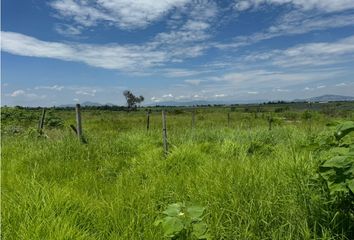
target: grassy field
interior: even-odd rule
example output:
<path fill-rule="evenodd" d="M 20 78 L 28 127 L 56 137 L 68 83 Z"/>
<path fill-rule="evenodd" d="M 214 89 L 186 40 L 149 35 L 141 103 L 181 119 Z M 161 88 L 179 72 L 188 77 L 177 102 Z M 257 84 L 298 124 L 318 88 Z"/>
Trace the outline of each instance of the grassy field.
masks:
<path fill-rule="evenodd" d="M 2 239 L 165 239 L 163 227 L 153 225 L 169 204 L 180 202 L 193 206 L 201 206 L 205 208 L 202 221 L 206 224 L 210 239 L 353 239 L 353 218 L 344 219 L 329 200 L 325 186 L 315 179 L 321 161 L 335 154 L 329 150 L 318 152 L 314 146 L 325 137 L 333 134 L 335 122 L 354 119 L 354 106 L 350 104 L 345 110 L 329 111 L 294 109 L 282 109 L 278 106 L 271 109 L 274 122 L 270 132 L 267 119 L 269 112 L 254 112 L 250 109 L 238 108 L 198 108 L 196 112 L 196 127 L 191 129 L 191 110 L 169 109 L 167 115 L 169 153 L 167 157 L 163 155 L 161 116 L 159 109 L 152 109 L 150 131 L 146 132 L 146 113 L 142 109 L 132 113 L 97 110 L 82 110 L 83 129 L 87 144 L 80 144 L 68 125 L 75 124 L 75 110 L 49 110 L 45 127 L 45 137 L 39 137 L 35 130 L 41 110 L 2 108 L 1 219 L 1 235 Z M 347 141 L 353 141 L 353 136 L 347 136 Z M 230 112 L 230 124 L 226 118 Z"/>

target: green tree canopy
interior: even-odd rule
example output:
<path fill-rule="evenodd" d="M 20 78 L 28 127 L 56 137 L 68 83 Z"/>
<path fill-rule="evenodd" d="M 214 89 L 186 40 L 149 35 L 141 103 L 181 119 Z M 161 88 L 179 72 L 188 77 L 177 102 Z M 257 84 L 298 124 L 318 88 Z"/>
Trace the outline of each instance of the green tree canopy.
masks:
<path fill-rule="evenodd" d="M 126 89 L 123 93 L 124 97 L 125 96 L 127 103 L 128 110 L 136 109 L 137 105 L 138 104 L 144 101 L 144 97 L 141 95 L 138 97 L 134 95 L 131 91 L 127 90 Z"/>

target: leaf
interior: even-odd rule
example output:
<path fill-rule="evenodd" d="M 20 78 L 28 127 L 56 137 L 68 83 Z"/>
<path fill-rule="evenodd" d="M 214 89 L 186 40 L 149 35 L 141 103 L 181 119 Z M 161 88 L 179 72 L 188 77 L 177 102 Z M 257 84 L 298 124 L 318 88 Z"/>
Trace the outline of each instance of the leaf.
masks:
<path fill-rule="evenodd" d="M 348 122 L 345 122 L 339 125 L 336 131 L 335 136 L 337 140 L 339 140 L 341 139 L 348 134 L 353 131 L 354 131 L 354 122 L 350 121 L 346 121 Z"/>
<path fill-rule="evenodd" d="M 163 222 L 163 220 L 161 219 L 159 219 L 155 221 L 153 225 L 157 227 L 157 226 Z"/>
<path fill-rule="evenodd" d="M 199 237 L 199 239 L 204 239 L 209 240 L 207 239 L 212 239 L 212 238 L 209 233 L 207 233 Z"/>
<path fill-rule="evenodd" d="M 187 208 L 187 211 L 191 219 L 196 220 L 200 219 L 203 214 L 203 213 L 205 209 L 204 207 L 196 206 L 191 206 Z"/>
<path fill-rule="evenodd" d="M 336 156 L 324 162 L 321 166 L 321 168 L 350 168 L 353 164 L 354 163 L 352 158 L 348 156 Z M 320 170 L 321 172 L 321 169 Z"/>
<path fill-rule="evenodd" d="M 201 222 L 199 223 L 197 223 L 193 224 L 193 234 L 199 239 L 206 239 L 204 238 L 200 238 L 204 236 L 207 231 L 207 225 L 205 223 Z"/>
<path fill-rule="evenodd" d="M 336 126 L 340 124 L 340 122 L 336 121 L 333 121 L 329 122 L 325 125 L 328 126 Z"/>
<path fill-rule="evenodd" d="M 347 185 L 351 192 L 354 194 L 354 179 L 350 179 L 352 180 L 347 181 Z"/>
<path fill-rule="evenodd" d="M 348 193 L 349 189 L 351 192 L 353 189 L 353 185 L 352 181 L 354 180 L 354 156 L 350 154 L 350 155 L 341 156 L 337 156 L 330 159 L 326 161 L 320 166 L 319 170 L 320 174 L 325 180 L 330 191 L 330 195 L 336 194 L 338 192 L 344 192 Z"/>
<path fill-rule="evenodd" d="M 178 216 L 180 214 L 182 206 L 182 203 L 174 203 L 169 205 L 168 205 L 167 209 L 164 211 L 162 212 L 165 214 L 172 217 Z"/>
<path fill-rule="evenodd" d="M 163 219 L 162 226 L 164 231 L 164 235 L 168 237 L 173 237 L 184 229 L 184 226 L 182 220 L 176 217 L 172 217 L 168 216 Z"/>
<path fill-rule="evenodd" d="M 348 191 L 346 187 L 346 184 L 342 182 L 337 183 L 333 182 L 330 182 L 329 184 L 330 194 L 332 194 L 332 195 L 337 193 L 338 192 L 346 192 Z"/>

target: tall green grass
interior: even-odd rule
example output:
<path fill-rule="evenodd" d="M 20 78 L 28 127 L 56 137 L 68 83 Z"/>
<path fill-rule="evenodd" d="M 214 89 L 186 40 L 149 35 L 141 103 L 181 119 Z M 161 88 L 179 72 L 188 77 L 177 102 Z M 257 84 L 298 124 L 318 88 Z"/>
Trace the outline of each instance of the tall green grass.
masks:
<path fill-rule="evenodd" d="M 317 170 L 318 163 L 310 149 L 306 147 L 318 133 L 326 133 L 325 120 L 321 119 L 310 127 L 305 121 L 274 125 L 273 131 L 268 131 L 266 119 L 235 113 L 228 129 L 226 115 L 210 112 L 197 114 L 196 129 L 191 129 L 191 117 L 189 113 L 168 115 L 168 138 L 170 145 L 170 153 L 166 159 L 163 154 L 160 114 L 156 113 L 151 116 L 152 125 L 148 133 L 145 128 L 145 114 L 137 113 L 83 112 L 84 133 L 89 144 L 80 144 L 69 128 L 45 130 L 49 138 L 39 138 L 27 132 L 18 135 L 4 134 L 2 142 L 2 164 L 1 235 L 3 239 L 163 239 L 163 231 L 152 224 L 168 204 L 176 202 L 189 202 L 207 207 L 205 221 L 208 225 L 210 235 L 215 239 L 348 239 L 344 230 L 331 223 L 335 213 L 328 207 L 322 187 L 314 183 L 312 179 Z M 67 127 L 73 121 L 73 113 L 60 113 Z"/>

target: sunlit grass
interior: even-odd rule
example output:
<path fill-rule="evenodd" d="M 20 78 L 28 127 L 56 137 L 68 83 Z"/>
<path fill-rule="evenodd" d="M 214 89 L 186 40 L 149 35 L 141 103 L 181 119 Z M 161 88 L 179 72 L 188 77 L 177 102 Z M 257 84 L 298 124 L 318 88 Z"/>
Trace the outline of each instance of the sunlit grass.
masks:
<path fill-rule="evenodd" d="M 7 135 L 2 138 L 2 228 L 1 234 L 3 239 L 163 239 L 162 229 L 152 225 L 160 213 L 168 204 L 176 202 L 191 202 L 206 207 L 206 221 L 211 236 L 215 239 L 346 239 L 341 233 L 330 224 L 332 214 L 322 198 L 321 190 L 310 181 L 316 172 L 318 164 L 310 150 L 305 147 L 316 133 L 326 131 L 324 119 L 320 119 L 309 128 L 307 122 L 281 124 L 275 125 L 272 131 L 268 131 L 268 122 L 262 117 L 255 119 L 253 115 L 234 114 L 230 127 L 227 127 L 226 114 L 216 112 L 198 113 L 195 129 L 191 129 L 191 117 L 189 113 L 168 116 L 168 138 L 171 151 L 166 159 L 163 154 L 162 144 L 161 119 L 159 112 L 151 116 L 151 127 L 148 133 L 145 128 L 145 113 L 83 113 L 84 132 L 89 144 L 80 144 L 67 126 L 74 122 L 74 114 L 61 112 L 66 128 L 46 130 L 47 138 L 40 138 L 24 133 L 15 136 Z"/>

